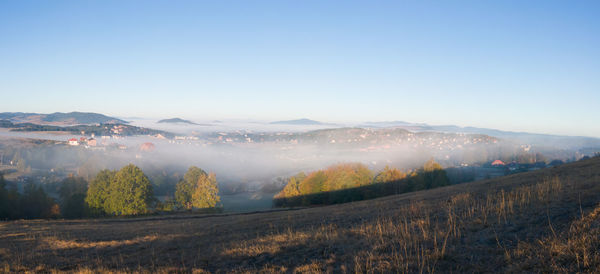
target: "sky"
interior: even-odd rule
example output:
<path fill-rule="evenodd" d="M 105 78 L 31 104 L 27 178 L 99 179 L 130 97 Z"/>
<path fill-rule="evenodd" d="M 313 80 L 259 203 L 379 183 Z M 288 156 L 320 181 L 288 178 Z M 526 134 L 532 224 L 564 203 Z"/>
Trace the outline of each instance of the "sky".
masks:
<path fill-rule="evenodd" d="M 122 117 L 276 120 L 307 118 L 329 122 L 404 121 L 442 125 L 449 124 L 541 133 L 600 137 L 600 1 L 147 1 L 27 1 L 0 1 L 0 112 L 36 112 L 41 113 L 87 111 Z"/>

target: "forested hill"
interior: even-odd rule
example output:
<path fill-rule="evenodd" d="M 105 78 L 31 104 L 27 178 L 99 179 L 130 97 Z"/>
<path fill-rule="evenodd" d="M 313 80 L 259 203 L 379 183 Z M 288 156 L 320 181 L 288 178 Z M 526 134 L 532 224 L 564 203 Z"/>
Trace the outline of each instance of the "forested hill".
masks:
<path fill-rule="evenodd" d="M 29 132 L 69 132 L 75 134 L 80 134 L 83 132 L 85 136 L 93 134 L 96 136 L 125 136 L 144 135 L 161 136 L 166 138 L 170 138 L 174 137 L 174 134 L 169 132 L 147 128 L 121 124 L 104 124 L 84 125 L 66 126 L 44 125 L 29 123 L 16 123 L 6 120 L 0 120 L 0 128 L 7 128 L 12 131 Z"/>
<path fill-rule="evenodd" d="M 272 122 L 269 124 L 284 125 L 332 125 L 309 119 L 303 118 L 301 119 L 294 120 L 278 121 Z"/>
<path fill-rule="evenodd" d="M 0 114 L 0 120 L 8 120 L 17 123 L 28 123 L 44 125 L 82 125 L 97 124 L 112 123 L 127 124 L 127 121 L 97 113 L 83 112 L 74 112 L 64 113 L 58 112 L 50 114 L 29 113 L 15 112 L 5 112 Z"/>
<path fill-rule="evenodd" d="M 158 123 L 162 123 L 177 124 L 186 124 L 197 125 L 197 124 L 191 121 L 182 119 L 180 118 L 170 118 L 172 119 L 167 119 L 159 120 Z"/>

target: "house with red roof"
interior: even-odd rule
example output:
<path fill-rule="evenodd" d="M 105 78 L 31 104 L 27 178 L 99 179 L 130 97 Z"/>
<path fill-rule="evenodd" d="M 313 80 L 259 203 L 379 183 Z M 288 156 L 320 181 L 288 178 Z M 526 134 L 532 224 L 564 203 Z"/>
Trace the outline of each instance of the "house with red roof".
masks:
<path fill-rule="evenodd" d="M 491 165 L 494 166 L 503 166 L 507 165 L 502 161 L 500 160 L 497 160 L 493 161 Z"/>
<path fill-rule="evenodd" d="M 72 138 L 68 140 L 68 145 L 74 146 L 78 146 L 79 144 L 78 140 L 76 138 Z"/>

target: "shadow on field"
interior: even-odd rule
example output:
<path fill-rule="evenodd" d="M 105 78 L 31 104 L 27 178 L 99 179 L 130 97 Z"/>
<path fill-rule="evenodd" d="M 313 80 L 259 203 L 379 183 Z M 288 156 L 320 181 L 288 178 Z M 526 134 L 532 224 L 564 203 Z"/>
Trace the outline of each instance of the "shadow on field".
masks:
<path fill-rule="evenodd" d="M 539 272 L 596 273 L 600 268 L 600 186 L 600 157 L 559 167 L 466 184 L 456 185 L 353 203 L 296 210 L 222 216 L 163 218 L 146 218 L 142 221 L 87 220 L 71 221 L 13 221 L 0 224 L 0 272 L 52 271 L 125 272 L 156 272 L 161 273 L 202 271 L 227 273 L 232 272 L 331 272 L 336 273 L 361 272 L 421 272 Z"/>
<path fill-rule="evenodd" d="M 24 241 L 35 241 L 37 246 L 45 247 L 36 251 L 43 254 L 44 261 L 38 259 L 37 264 L 51 263 L 58 270 L 76 270 L 80 268 L 105 269 L 117 271 L 142 269 L 163 269 L 175 266 L 178 270 L 201 269 L 211 271 L 234 272 L 249 268 L 258 269 L 270 269 L 281 271 L 297 269 L 332 268 L 344 264 L 350 258 L 354 258 L 361 247 L 370 246 L 360 234 L 353 232 L 361 229 L 356 224 L 345 228 L 342 234 L 337 224 L 325 222 L 318 225 L 297 226 L 293 228 L 284 224 L 263 223 L 257 225 L 258 231 L 233 235 L 226 231 L 218 232 L 219 226 L 204 231 L 160 234 L 138 232 L 135 236 L 123 231 L 121 235 L 106 235 L 98 237 L 93 230 L 83 234 L 59 235 L 37 239 L 20 239 Z M 314 262 L 326 262 L 318 265 Z M 120 231 L 120 227 L 113 230 Z"/>

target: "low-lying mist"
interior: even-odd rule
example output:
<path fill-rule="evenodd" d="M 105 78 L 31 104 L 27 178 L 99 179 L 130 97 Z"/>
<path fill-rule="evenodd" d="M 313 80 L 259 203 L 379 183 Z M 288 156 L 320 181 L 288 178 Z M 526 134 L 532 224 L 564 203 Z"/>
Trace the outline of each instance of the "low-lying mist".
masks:
<path fill-rule="evenodd" d="M 176 137 L 170 140 L 154 136 L 112 137 L 96 137 L 97 145 L 93 146 L 84 145 L 70 146 L 65 142 L 71 138 L 91 137 L 80 135 L 0 131 L 4 165 L 14 159 L 23 159 L 26 167 L 43 179 L 50 178 L 57 173 L 77 175 L 90 180 L 102 169 L 118 169 L 130 162 L 142 168 L 155 186 L 155 191 L 162 200 L 173 195 L 175 185 L 190 166 L 197 166 L 208 172 L 215 173 L 220 186 L 223 204 L 226 210 L 247 210 L 270 208 L 273 196 L 284 187 L 287 178 L 301 172 L 308 172 L 324 168 L 336 163 L 349 162 L 363 163 L 376 172 L 387 166 L 408 170 L 420 167 L 432 157 L 446 168 L 487 162 L 496 159 L 516 159 L 517 155 L 531 155 L 537 153 L 531 146 L 483 135 L 452 133 L 412 132 L 402 129 L 372 129 L 350 128 L 324 129 L 324 125 L 300 126 L 285 126 L 254 122 L 230 122 L 214 121 L 196 125 L 160 124 L 150 120 L 131 121 L 134 125 L 154 128 L 173 132 Z M 558 158 L 576 157 L 577 153 L 539 146 L 548 154 Z M 23 141 L 27 138 L 59 141 L 51 144 Z"/>

